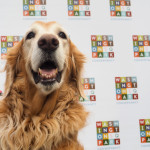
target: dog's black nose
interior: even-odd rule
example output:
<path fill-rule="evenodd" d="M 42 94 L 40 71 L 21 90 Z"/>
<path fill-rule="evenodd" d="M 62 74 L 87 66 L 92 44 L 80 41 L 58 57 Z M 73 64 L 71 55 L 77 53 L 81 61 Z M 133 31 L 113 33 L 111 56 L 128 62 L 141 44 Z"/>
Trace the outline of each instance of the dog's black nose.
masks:
<path fill-rule="evenodd" d="M 43 49 L 41 50 L 50 51 L 54 51 L 58 48 L 59 44 L 59 42 L 57 38 L 58 37 L 53 36 L 55 35 L 49 34 L 45 34 L 39 39 L 38 44 L 39 48 Z"/>

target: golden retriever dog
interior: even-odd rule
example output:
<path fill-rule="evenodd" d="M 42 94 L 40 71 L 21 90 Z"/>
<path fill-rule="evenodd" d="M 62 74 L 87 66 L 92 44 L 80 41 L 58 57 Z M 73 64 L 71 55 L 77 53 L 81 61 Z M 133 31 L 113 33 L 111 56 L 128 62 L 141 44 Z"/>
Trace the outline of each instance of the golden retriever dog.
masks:
<path fill-rule="evenodd" d="M 83 95 L 81 80 L 81 76 L 84 62 L 85 62 L 85 57 L 76 47 L 71 41 L 62 27 L 55 22 L 42 22 L 38 21 L 33 23 L 25 35 L 22 41 L 19 42 L 16 46 L 9 50 L 6 58 L 7 60 L 5 68 L 6 72 L 6 77 L 4 97 L 0 103 L 0 149 L 3 150 L 84 150 L 83 146 L 78 141 L 78 131 L 85 126 L 86 120 L 88 114 L 79 102 L 79 97 Z"/>

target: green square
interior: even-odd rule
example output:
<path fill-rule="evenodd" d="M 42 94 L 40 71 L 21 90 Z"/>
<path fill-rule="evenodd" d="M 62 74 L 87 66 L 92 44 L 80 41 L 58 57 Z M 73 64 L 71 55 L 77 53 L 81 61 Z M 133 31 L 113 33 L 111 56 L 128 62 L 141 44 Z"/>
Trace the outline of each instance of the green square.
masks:
<path fill-rule="evenodd" d="M 133 41 L 133 46 L 138 46 L 138 41 Z"/>
<path fill-rule="evenodd" d="M 139 52 L 139 57 L 144 57 L 144 52 Z"/>
<path fill-rule="evenodd" d="M 145 125 L 140 125 L 140 131 L 145 131 Z"/>
<path fill-rule="evenodd" d="M 102 133 L 102 128 L 97 128 L 97 133 Z"/>
<path fill-rule="evenodd" d="M 74 11 L 74 16 L 79 16 L 79 11 Z"/>
<path fill-rule="evenodd" d="M 7 42 L 13 42 L 13 36 L 7 36 Z"/>
<path fill-rule="evenodd" d="M 80 102 L 84 102 L 86 100 L 82 97 L 80 97 L 79 100 Z"/>
<path fill-rule="evenodd" d="M 96 41 L 92 41 L 92 46 L 95 46 L 93 47 L 97 46 L 97 42 Z"/>
<path fill-rule="evenodd" d="M 116 83 L 116 88 L 121 88 L 121 83 Z"/>
<path fill-rule="evenodd" d="M 127 94 L 122 94 L 122 100 L 127 100 Z"/>
<path fill-rule="evenodd" d="M 73 0 L 68 0 L 68 5 L 73 5 Z"/>
<path fill-rule="evenodd" d="M 23 5 L 29 5 L 29 0 L 23 0 Z"/>
<path fill-rule="evenodd" d="M 7 47 L 7 42 L 1 42 L 1 47 L 3 48 Z"/>
<path fill-rule="evenodd" d="M 29 11 L 29 16 L 35 16 L 35 11 Z"/>
<path fill-rule="evenodd" d="M 109 145 L 109 140 L 103 140 L 103 145 Z"/>
<path fill-rule="evenodd" d="M 146 142 L 149 143 L 150 143 L 150 137 L 146 137 Z"/>
<path fill-rule="evenodd" d="M 98 58 L 103 58 L 103 52 L 99 52 L 98 54 Z"/>
<path fill-rule="evenodd" d="M 115 6 L 115 0 L 110 0 L 110 6 Z"/>
<path fill-rule="evenodd" d="M 121 11 L 116 11 L 116 16 L 119 16 L 117 17 L 121 16 Z"/>
<path fill-rule="evenodd" d="M 97 41 L 102 41 L 102 36 L 101 35 L 97 35 Z"/>

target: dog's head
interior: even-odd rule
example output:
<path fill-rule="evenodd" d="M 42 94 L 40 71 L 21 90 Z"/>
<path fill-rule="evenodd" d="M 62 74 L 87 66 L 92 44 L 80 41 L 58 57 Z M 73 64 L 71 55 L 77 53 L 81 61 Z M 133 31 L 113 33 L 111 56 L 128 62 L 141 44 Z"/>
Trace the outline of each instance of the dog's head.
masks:
<path fill-rule="evenodd" d="M 81 94 L 82 93 L 81 88 L 81 72 L 83 65 L 85 57 L 76 47 L 70 40 L 66 32 L 60 25 L 55 22 L 49 22 L 47 23 L 38 21 L 38 22 L 33 23 L 25 35 L 22 41 L 16 46 L 11 49 L 10 50 L 7 55 L 6 72 L 7 72 L 5 88 L 5 94 L 7 95 L 9 92 L 13 82 L 18 73 L 24 70 L 30 82 L 40 91 L 45 94 L 49 94 L 53 91 L 59 88 L 67 80 L 74 80 Z"/>

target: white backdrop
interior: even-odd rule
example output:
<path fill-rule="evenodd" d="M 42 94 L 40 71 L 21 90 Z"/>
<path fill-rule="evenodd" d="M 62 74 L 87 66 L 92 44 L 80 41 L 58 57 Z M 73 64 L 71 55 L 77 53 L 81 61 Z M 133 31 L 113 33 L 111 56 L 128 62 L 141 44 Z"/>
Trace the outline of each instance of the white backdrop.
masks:
<path fill-rule="evenodd" d="M 88 101 L 80 102 L 91 112 L 86 127 L 79 133 L 79 139 L 84 146 L 85 150 L 110 149 L 133 150 L 149 150 L 150 148 L 148 141 L 145 143 L 141 143 L 139 119 L 150 119 L 150 108 L 149 110 L 150 102 L 149 96 L 150 90 L 150 73 L 149 69 L 150 61 L 150 57 L 135 58 L 134 56 L 132 35 L 150 35 L 150 19 L 149 21 L 150 13 L 150 0 L 131 0 L 131 7 L 132 17 L 110 17 L 110 4 L 109 0 L 90 0 L 89 10 L 92 16 L 68 16 L 68 5 L 67 0 L 46 0 L 45 10 L 47 11 L 47 16 L 23 16 L 23 0 L 0 0 L 0 36 L 23 36 L 28 28 L 35 20 L 52 21 L 57 21 L 64 26 L 71 38 L 71 39 L 83 53 L 87 56 L 88 60 L 85 66 L 84 78 L 95 78 L 95 89 L 87 92 L 96 94 L 96 101 Z M 101 121 L 119 121 L 119 133 L 120 145 L 113 145 L 97 146 L 97 135 L 96 122 Z M 91 35 L 112 35 L 114 46 L 113 45 L 114 58 L 92 58 L 92 54 Z M 138 100 L 116 100 L 116 94 L 115 77 L 137 77 L 137 86 Z M 0 75 L 0 90 L 3 90 L 3 86 L 5 78 L 5 73 Z M 0 68 L 2 68 L 5 62 L 1 58 L 0 63 Z M 86 94 L 87 90 L 85 90 Z"/>

